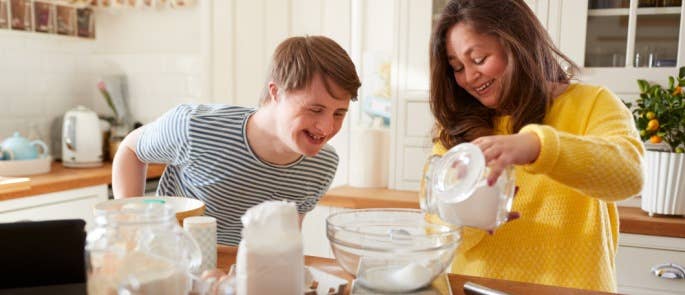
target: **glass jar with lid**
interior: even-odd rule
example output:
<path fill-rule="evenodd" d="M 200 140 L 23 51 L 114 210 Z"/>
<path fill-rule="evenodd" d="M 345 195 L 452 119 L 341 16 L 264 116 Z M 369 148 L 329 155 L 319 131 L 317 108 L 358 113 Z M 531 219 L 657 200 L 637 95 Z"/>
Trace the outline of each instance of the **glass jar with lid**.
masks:
<path fill-rule="evenodd" d="M 86 249 L 87 283 L 88 294 L 188 294 L 192 287 L 193 279 L 192 270 L 199 268 L 202 259 L 200 250 L 195 241 L 178 225 L 172 208 L 168 205 L 157 203 L 145 203 L 141 202 L 107 210 L 95 211 L 95 227 L 88 231 Z"/>
<path fill-rule="evenodd" d="M 485 158 L 481 150 L 476 145 L 469 143 L 463 143 L 453 147 L 442 156 L 433 155 L 428 159 L 424 173 L 424 179 L 420 197 L 422 210 L 428 214 L 439 217 L 442 221 L 455 225 L 472 227 L 492 231 L 507 221 L 510 212 L 515 191 L 515 181 L 512 167 L 505 169 L 495 183 L 491 186 L 486 183 L 490 170 L 486 165 Z"/>

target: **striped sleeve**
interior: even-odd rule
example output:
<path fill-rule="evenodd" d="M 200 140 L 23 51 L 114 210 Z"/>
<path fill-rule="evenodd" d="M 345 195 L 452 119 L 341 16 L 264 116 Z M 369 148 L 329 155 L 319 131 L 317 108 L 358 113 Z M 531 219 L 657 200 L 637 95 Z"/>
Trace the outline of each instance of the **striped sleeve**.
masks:
<path fill-rule="evenodd" d="M 161 163 L 173 165 L 178 165 L 186 163 L 189 157 L 190 143 L 188 135 L 188 124 L 192 113 L 194 109 L 192 105 L 179 105 L 166 113 L 153 122 L 145 126 L 139 139 L 136 148 L 136 154 L 141 161 L 147 163 Z"/>

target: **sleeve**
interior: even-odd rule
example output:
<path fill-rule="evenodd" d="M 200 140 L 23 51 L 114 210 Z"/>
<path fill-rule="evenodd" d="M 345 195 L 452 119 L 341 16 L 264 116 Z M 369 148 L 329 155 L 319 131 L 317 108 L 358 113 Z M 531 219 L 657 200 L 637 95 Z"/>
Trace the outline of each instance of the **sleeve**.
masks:
<path fill-rule="evenodd" d="M 544 174 L 557 181 L 593 197 L 612 202 L 624 199 L 640 193 L 643 184 L 642 157 L 644 148 L 634 124 L 632 114 L 618 98 L 607 90 L 601 89 L 585 118 L 581 114 L 575 115 L 578 121 L 586 119 L 587 124 L 585 134 L 579 135 L 559 131 L 550 126 L 533 124 L 525 126 L 518 132 L 534 132 L 541 140 L 541 151 L 536 161 L 523 167 L 526 171 L 535 174 Z"/>
<path fill-rule="evenodd" d="M 188 134 L 189 124 L 194 108 L 189 105 L 179 105 L 166 113 L 151 123 L 147 124 L 144 128 L 136 146 L 136 154 L 141 161 L 147 163 L 161 163 L 171 165 L 181 165 L 187 162 L 189 157 L 190 143 Z"/>

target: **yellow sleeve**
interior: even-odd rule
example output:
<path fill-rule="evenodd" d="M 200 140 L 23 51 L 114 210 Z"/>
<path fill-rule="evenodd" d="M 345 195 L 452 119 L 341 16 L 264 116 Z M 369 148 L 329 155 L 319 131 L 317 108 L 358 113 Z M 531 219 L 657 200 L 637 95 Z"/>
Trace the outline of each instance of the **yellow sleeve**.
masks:
<path fill-rule="evenodd" d="M 432 148 L 432 154 L 441 156 L 448 151 L 447 150 L 439 141 L 435 143 Z"/>
<path fill-rule="evenodd" d="M 642 159 L 644 148 L 633 122 L 632 114 L 618 98 L 607 90 L 601 90 L 587 113 L 565 114 L 569 120 L 577 120 L 577 122 L 587 122 L 585 129 L 580 131 L 580 135 L 559 131 L 553 127 L 546 125 L 531 124 L 524 127 L 518 133 L 533 132 L 538 136 L 541 142 L 541 151 L 536 161 L 523 167 L 527 172 L 535 174 L 544 174 L 558 182 L 577 189 L 590 196 L 607 201 L 618 201 L 640 193 L 643 184 Z"/>

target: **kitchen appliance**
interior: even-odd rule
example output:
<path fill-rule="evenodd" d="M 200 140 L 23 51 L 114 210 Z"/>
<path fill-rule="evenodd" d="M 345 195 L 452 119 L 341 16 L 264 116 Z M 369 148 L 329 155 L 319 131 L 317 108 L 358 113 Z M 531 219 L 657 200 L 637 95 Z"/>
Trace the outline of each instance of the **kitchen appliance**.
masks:
<path fill-rule="evenodd" d="M 103 165 L 102 138 L 102 134 L 98 117 L 96 113 L 83 106 L 79 106 L 66 112 L 64 116 L 62 132 L 62 160 L 65 167 L 96 167 Z"/>

